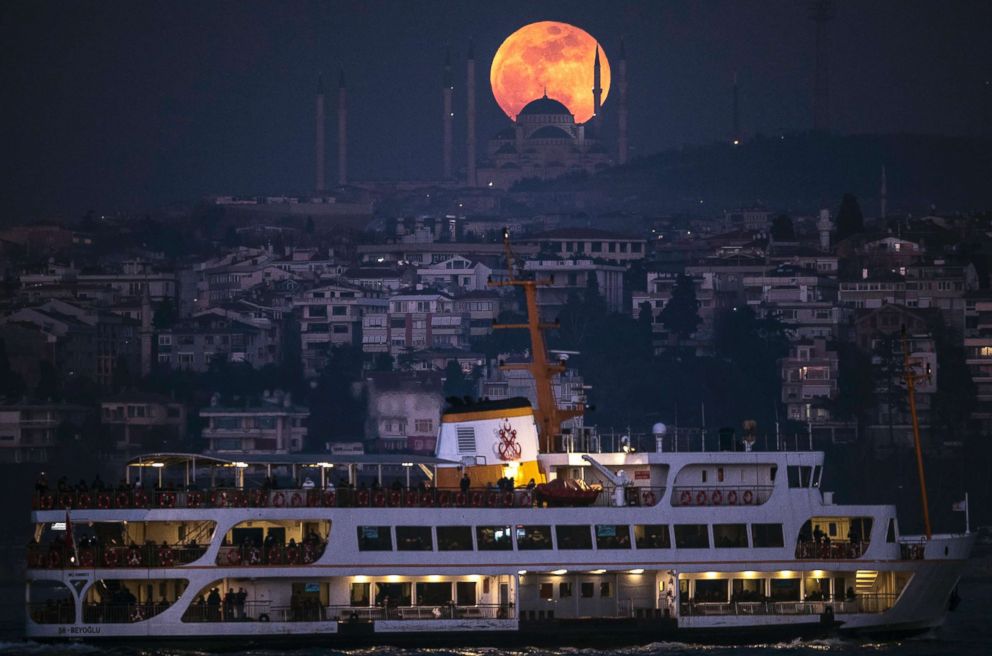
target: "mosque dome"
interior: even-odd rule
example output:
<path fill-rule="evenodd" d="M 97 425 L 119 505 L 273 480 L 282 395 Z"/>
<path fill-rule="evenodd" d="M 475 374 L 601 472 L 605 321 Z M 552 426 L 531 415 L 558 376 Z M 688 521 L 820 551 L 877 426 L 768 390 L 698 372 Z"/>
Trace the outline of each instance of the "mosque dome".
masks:
<path fill-rule="evenodd" d="M 572 116 L 572 114 L 566 106 L 562 103 L 545 95 L 541 98 L 534 100 L 530 102 L 522 108 L 519 115 L 563 115 Z"/>

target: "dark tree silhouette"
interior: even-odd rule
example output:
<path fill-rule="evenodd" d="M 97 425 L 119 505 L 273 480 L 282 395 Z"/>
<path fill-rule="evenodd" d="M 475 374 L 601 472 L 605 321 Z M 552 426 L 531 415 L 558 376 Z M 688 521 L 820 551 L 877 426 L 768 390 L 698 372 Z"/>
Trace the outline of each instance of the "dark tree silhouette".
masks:
<path fill-rule="evenodd" d="M 864 231 L 864 218 L 856 196 L 850 193 L 846 193 L 843 197 L 837 217 L 836 241 L 840 241 L 854 234 Z"/>
<path fill-rule="evenodd" d="M 677 339 L 687 339 L 695 332 L 702 321 L 698 313 L 699 307 L 692 278 L 684 274 L 679 274 L 672 292 L 671 297 L 659 314 L 659 318 L 666 330 L 675 335 Z"/>
<path fill-rule="evenodd" d="M 780 214 L 774 217 L 771 227 L 771 235 L 774 240 L 778 242 L 789 241 L 794 241 L 796 240 L 792 219 L 786 214 Z"/>

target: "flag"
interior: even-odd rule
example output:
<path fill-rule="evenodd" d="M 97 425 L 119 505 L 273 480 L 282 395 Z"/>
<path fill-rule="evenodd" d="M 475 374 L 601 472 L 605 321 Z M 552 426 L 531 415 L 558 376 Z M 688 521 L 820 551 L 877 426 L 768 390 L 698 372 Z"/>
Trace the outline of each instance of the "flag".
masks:
<path fill-rule="evenodd" d="M 960 501 L 952 503 L 952 511 L 968 512 L 968 502 L 967 497 Z"/>
<path fill-rule="evenodd" d="M 66 552 L 70 557 L 70 561 L 73 565 L 78 564 L 78 552 L 72 528 L 69 510 L 66 508 L 66 531 L 65 540 Z"/>

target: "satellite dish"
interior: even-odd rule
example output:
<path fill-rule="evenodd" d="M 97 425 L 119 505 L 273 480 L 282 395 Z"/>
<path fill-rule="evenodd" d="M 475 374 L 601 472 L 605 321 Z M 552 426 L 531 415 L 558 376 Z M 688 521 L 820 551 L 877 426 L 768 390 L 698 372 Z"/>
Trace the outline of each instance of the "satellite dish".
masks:
<path fill-rule="evenodd" d="M 667 434 L 667 427 L 663 422 L 658 422 L 653 425 L 652 429 L 652 433 L 657 436 Z"/>

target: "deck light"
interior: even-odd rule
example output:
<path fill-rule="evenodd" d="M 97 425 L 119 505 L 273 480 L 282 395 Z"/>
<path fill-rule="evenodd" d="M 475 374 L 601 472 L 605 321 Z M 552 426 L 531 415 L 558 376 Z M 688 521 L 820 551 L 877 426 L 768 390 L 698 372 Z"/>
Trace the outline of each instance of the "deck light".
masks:
<path fill-rule="evenodd" d="M 597 569 L 589 571 L 589 574 L 593 574 L 595 575 L 602 574 L 603 574 L 607 571 L 604 569 Z"/>
<path fill-rule="evenodd" d="M 249 465 L 245 462 L 239 461 L 233 463 L 233 466 L 239 468 L 247 468 L 248 466 Z"/>
<path fill-rule="evenodd" d="M 632 569 L 628 571 L 629 574 L 638 575 L 643 574 L 645 570 L 642 568 L 635 568 L 637 569 Z"/>
<path fill-rule="evenodd" d="M 556 569 L 558 570 L 553 570 L 550 572 L 553 576 L 554 575 L 558 576 L 566 574 L 568 570 L 566 569 Z"/>
<path fill-rule="evenodd" d="M 527 574 L 527 570 L 519 570 L 517 573 L 522 576 Z"/>

